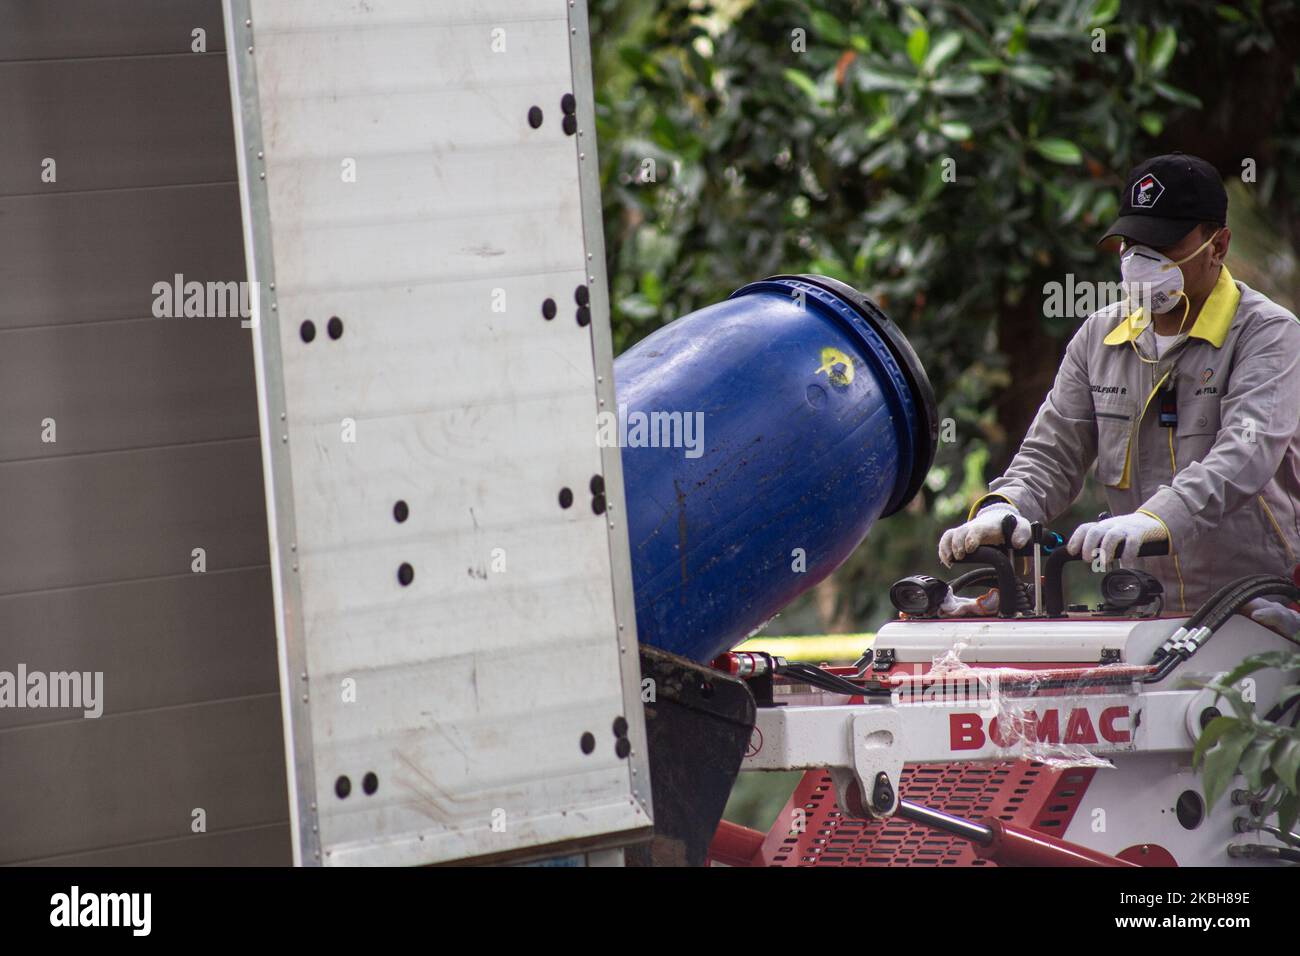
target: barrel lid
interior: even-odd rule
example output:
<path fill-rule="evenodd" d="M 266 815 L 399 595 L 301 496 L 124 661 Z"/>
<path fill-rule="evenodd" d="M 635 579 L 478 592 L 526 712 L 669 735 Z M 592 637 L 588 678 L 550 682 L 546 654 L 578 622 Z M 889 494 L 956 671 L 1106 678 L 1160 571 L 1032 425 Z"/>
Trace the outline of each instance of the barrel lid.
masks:
<path fill-rule="evenodd" d="M 844 282 L 827 276 L 814 274 L 789 275 L 783 274 L 770 277 L 766 281 L 794 280 L 804 282 L 830 292 L 852 306 L 853 310 L 879 334 L 898 364 L 911 391 L 915 405 L 914 441 L 916 452 L 913 456 L 911 471 L 902 487 L 904 493 L 895 496 L 881 516 L 887 516 L 900 510 L 910 502 L 919 490 L 934 461 L 937 448 L 939 421 L 934 391 L 921 361 L 906 336 L 873 300 Z"/>

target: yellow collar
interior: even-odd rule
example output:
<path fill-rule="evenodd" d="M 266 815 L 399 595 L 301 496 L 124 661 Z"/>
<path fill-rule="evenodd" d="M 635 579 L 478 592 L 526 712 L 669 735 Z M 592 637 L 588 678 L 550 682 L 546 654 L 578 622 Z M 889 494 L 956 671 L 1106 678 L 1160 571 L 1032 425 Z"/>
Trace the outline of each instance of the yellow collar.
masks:
<path fill-rule="evenodd" d="M 1208 342 L 1217 348 L 1222 346 L 1240 301 L 1240 294 L 1225 264 L 1216 283 L 1188 334 Z M 1143 310 L 1139 308 L 1108 333 L 1103 342 L 1107 345 L 1119 345 L 1136 340 L 1149 322 L 1143 320 Z"/>

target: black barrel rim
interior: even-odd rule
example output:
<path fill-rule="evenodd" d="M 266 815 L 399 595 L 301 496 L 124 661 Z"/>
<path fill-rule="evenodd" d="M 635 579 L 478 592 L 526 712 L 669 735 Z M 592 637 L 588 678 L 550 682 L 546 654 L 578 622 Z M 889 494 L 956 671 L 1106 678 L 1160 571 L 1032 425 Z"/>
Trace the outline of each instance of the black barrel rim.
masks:
<path fill-rule="evenodd" d="M 900 367 L 916 401 L 915 443 L 917 450 L 903 493 L 894 506 L 881 514 L 885 517 L 902 510 L 918 493 L 934 461 L 937 450 L 939 420 L 934 390 L 922 363 L 905 334 L 872 299 L 846 283 L 827 276 L 815 274 L 782 274 L 769 277 L 766 281 L 791 280 L 806 282 L 832 293 L 847 302 L 881 337 Z"/>

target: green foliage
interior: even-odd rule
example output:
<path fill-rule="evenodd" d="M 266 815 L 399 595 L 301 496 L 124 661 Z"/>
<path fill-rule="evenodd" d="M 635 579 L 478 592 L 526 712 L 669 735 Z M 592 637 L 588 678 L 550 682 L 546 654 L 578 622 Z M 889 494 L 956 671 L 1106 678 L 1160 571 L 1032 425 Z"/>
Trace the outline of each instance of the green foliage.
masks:
<path fill-rule="evenodd" d="M 1285 717 L 1296 706 L 1300 706 L 1300 685 L 1285 689 L 1273 714 L 1261 717 L 1238 683 L 1264 669 L 1276 669 L 1293 675 L 1300 670 L 1300 651 L 1277 651 L 1251 656 L 1230 672 L 1213 681 L 1196 684 L 1216 691 L 1216 700 L 1227 700 L 1233 715 L 1216 717 L 1204 728 L 1193 753 L 1194 766 L 1201 770 L 1207 808 L 1212 808 L 1228 790 L 1236 774 L 1244 776 L 1247 790 L 1257 797 L 1261 821 L 1277 815 L 1277 824 L 1283 831 L 1294 831 L 1300 811 L 1300 729 Z"/>

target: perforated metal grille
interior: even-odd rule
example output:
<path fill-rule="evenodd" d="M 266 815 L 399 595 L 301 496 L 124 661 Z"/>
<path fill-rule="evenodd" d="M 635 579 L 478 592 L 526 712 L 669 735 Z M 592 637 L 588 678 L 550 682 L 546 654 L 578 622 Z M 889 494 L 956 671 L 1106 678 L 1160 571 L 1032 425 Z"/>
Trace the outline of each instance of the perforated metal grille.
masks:
<path fill-rule="evenodd" d="M 837 806 L 830 776 L 823 771 L 810 771 L 805 775 L 763 843 L 762 862 L 774 866 L 996 866 L 975 856 L 967 841 L 898 819 L 869 821 L 844 816 Z M 1093 770 L 1059 771 L 1027 760 L 984 765 L 938 764 L 905 766 L 900 787 L 903 798 L 965 818 L 994 818 L 1058 835 L 1064 832 L 1090 780 Z"/>

